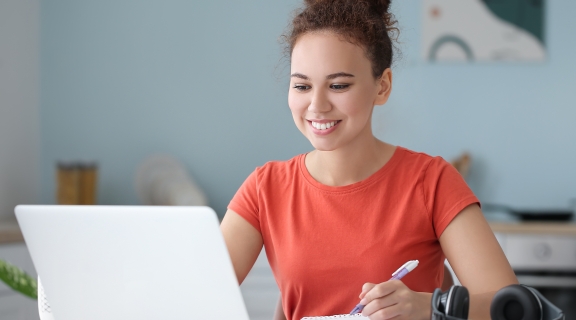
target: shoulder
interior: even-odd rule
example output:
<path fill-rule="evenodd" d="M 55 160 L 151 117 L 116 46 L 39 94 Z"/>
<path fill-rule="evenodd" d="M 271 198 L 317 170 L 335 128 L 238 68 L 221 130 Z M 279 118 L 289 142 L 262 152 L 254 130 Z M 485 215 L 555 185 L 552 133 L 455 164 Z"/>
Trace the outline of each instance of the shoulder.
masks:
<path fill-rule="evenodd" d="M 303 155 L 298 155 L 291 159 L 284 161 L 270 161 L 252 171 L 249 176 L 245 179 L 232 200 L 232 203 L 239 203 L 243 201 L 250 204 L 253 207 L 257 207 L 257 203 L 259 198 L 284 192 L 296 179 L 286 178 L 290 176 L 297 177 L 297 173 L 299 169 L 298 163 Z"/>
<path fill-rule="evenodd" d="M 286 181 L 286 179 L 293 177 L 300 172 L 300 163 L 305 155 L 306 154 L 300 154 L 288 160 L 277 161 L 270 161 L 261 166 L 256 168 L 255 173 L 257 178 L 260 182 L 264 182 L 268 181 L 273 178 L 275 182 L 282 181 Z"/>
<path fill-rule="evenodd" d="M 423 152 L 414 151 L 403 147 L 397 146 L 398 150 L 397 151 L 401 157 L 401 168 L 410 171 L 414 173 L 419 173 L 424 175 L 441 171 L 447 167 L 451 167 L 450 163 L 440 156 L 433 156 Z"/>

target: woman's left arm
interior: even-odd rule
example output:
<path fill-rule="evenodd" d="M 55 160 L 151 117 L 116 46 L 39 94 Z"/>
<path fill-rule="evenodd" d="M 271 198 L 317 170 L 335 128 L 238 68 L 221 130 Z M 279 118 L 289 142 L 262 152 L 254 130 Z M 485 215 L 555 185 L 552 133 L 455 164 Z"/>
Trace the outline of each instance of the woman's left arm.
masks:
<path fill-rule="evenodd" d="M 519 283 L 510 265 L 486 220 L 477 204 L 473 204 L 462 210 L 450 223 L 439 238 L 443 251 L 459 280 L 468 290 L 470 294 L 470 306 L 469 319 L 491 319 L 489 314 L 491 300 L 497 291 L 506 286 Z"/>
<path fill-rule="evenodd" d="M 500 289 L 511 284 L 518 284 L 517 279 L 494 235 L 477 204 L 473 204 L 466 207 L 451 221 L 439 238 L 442 249 L 461 283 L 467 288 L 470 294 L 470 301 L 469 320 L 489 319 L 490 303 L 495 293 Z M 431 293 L 413 292 L 400 281 L 395 280 L 377 284 L 368 283 L 363 286 L 360 296 L 361 304 L 366 305 L 362 313 L 372 319 L 430 319 L 431 305 Z"/>

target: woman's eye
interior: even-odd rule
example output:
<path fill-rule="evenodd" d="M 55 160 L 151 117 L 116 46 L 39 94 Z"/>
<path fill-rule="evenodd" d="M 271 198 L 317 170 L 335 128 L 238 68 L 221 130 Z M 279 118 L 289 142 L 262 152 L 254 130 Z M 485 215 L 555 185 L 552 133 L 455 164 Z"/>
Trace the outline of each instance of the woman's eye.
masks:
<path fill-rule="evenodd" d="M 311 86 L 297 84 L 292 87 L 298 91 L 304 91 L 309 89 L 310 87 Z"/>
<path fill-rule="evenodd" d="M 347 84 L 334 84 L 330 86 L 332 89 L 339 90 L 343 90 L 349 87 L 349 85 Z"/>

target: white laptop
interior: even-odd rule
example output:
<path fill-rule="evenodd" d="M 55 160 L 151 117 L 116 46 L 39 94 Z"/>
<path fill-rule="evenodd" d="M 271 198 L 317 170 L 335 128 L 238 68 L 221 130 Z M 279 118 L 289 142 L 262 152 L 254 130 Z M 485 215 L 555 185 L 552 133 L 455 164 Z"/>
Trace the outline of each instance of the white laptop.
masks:
<path fill-rule="evenodd" d="M 37 272 L 41 280 L 55 320 L 145 320 L 149 319 L 248 320 L 248 316 L 219 225 L 215 212 L 209 207 L 112 206 L 50 206 L 20 205 L 15 208 L 16 216 Z"/>

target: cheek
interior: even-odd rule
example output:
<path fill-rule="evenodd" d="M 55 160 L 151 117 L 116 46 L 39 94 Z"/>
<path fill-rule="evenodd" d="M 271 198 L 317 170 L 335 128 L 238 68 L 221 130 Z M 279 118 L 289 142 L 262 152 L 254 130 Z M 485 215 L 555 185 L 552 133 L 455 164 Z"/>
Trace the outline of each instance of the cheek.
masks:
<path fill-rule="evenodd" d="M 338 106 L 339 111 L 347 115 L 352 117 L 356 117 L 370 111 L 372 106 L 371 101 L 367 98 L 365 94 L 359 93 L 349 94 L 337 95 L 334 99 L 334 104 Z"/>
<path fill-rule="evenodd" d="M 291 92 L 290 92 L 288 96 L 288 104 L 290 109 L 292 113 L 297 114 L 304 112 L 308 107 L 308 103 L 306 98 L 304 95 Z"/>

